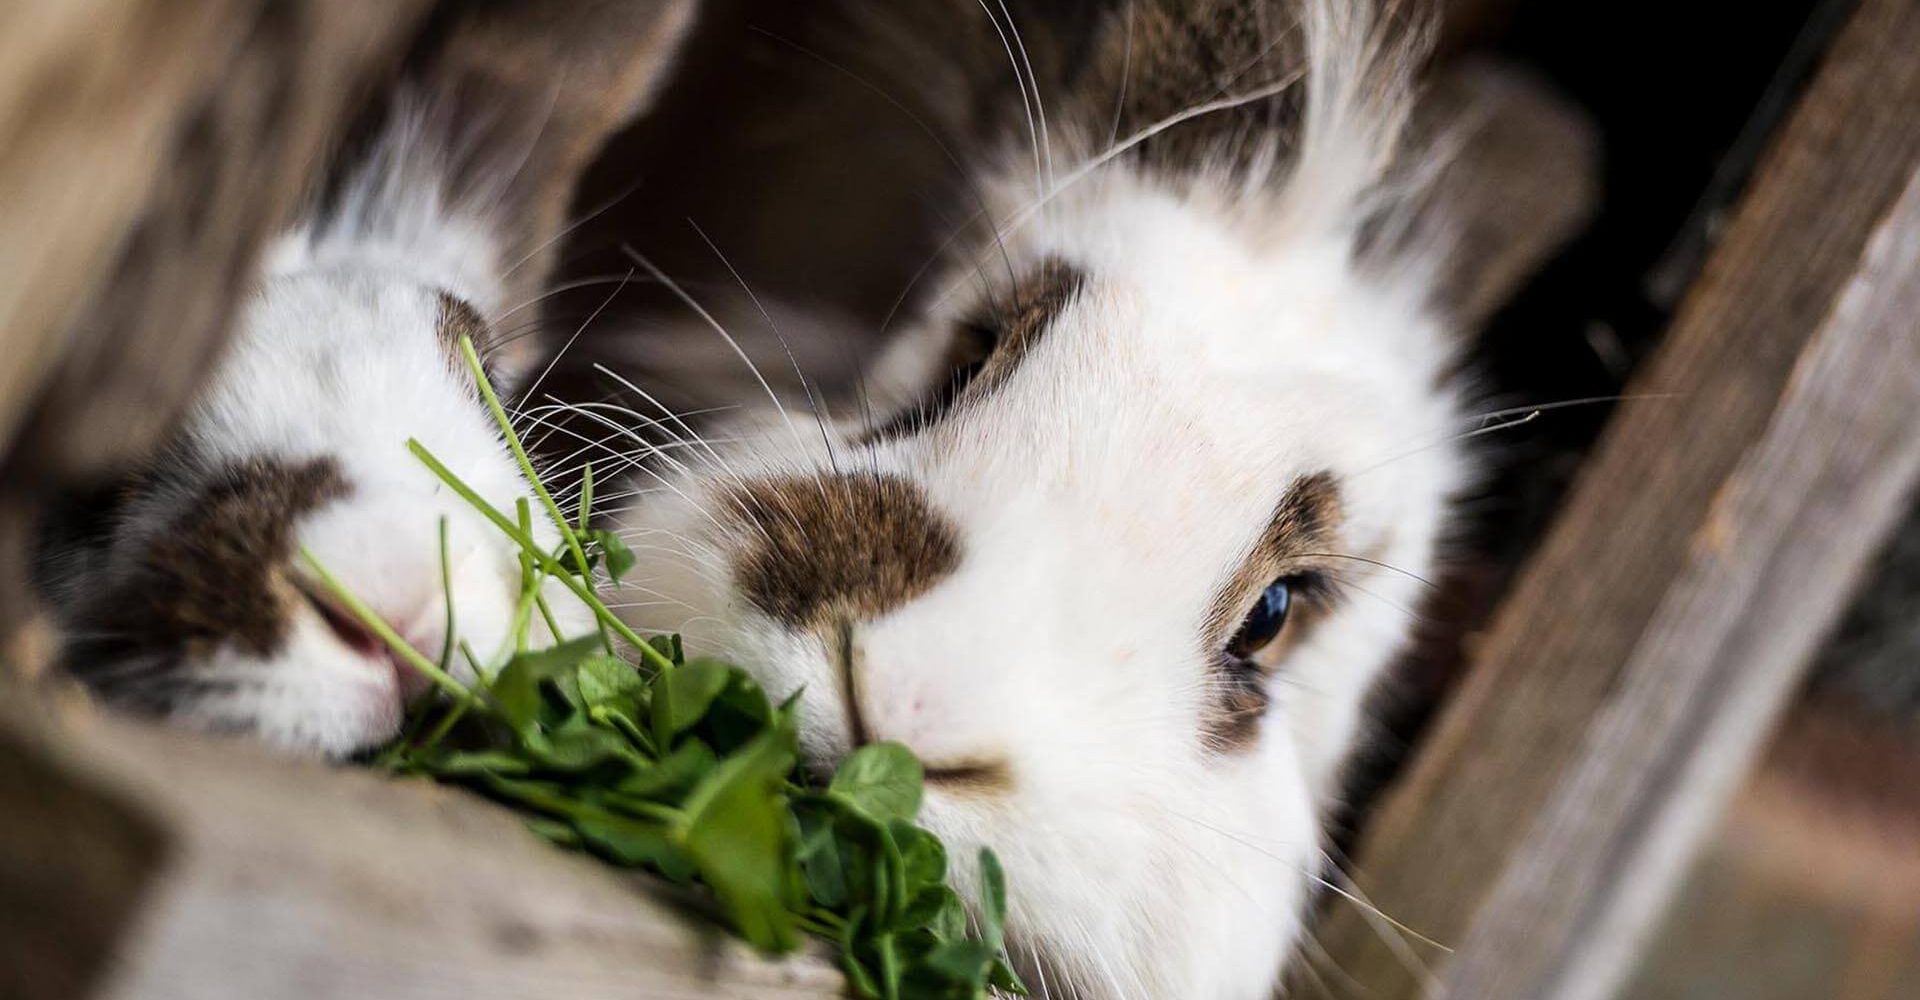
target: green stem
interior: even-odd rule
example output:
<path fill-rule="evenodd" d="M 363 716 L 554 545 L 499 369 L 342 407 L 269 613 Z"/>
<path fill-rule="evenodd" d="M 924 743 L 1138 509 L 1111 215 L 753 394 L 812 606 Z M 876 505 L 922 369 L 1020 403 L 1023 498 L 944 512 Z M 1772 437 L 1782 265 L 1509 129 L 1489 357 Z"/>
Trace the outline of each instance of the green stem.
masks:
<path fill-rule="evenodd" d="M 457 645 L 462 656 L 468 663 L 480 685 L 484 688 L 490 686 L 492 679 L 489 672 L 483 665 L 465 639 L 461 639 Z"/>
<path fill-rule="evenodd" d="M 472 692 L 412 647 L 392 629 L 390 625 L 342 584 L 303 546 L 299 552 L 301 559 L 331 595 L 366 627 L 387 644 L 392 651 L 410 666 L 419 671 L 461 702 L 468 703 L 476 700 Z"/>
<path fill-rule="evenodd" d="M 880 934 L 876 943 L 880 961 L 882 988 L 886 1000 L 899 1000 L 900 970 L 894 939 L 892 933 Z"/>
<path fill-rule="evenodd" d="M 543 595 L 536 588 L 534 600 L 536 607 L 539 611 L 548 629 L 552 641 L 557 643 L 563 641 L 558 623 Z"/>
<path fill-rule="evenodd" d="M 659 670 L 668 671 L 674 668 L 671 660 L 650 645 L 615 615 L 583 584 L 548 554 L 530 537 L 520 531 L 512 521 L 476 493 L 436 458 L 416 439 L 409 439 L 409 450 L 454 491 L 517 543 L 544 569 L 566 587 L 590 609 L 599 620 L 625 641 L 637 648 L 641 655 Z"/>
<path fill-rule="evenodd" d="M 438 663 L 443 672 L 450 672 L 451 659 L 455 649 L 456 633 L 455 607 L 451 582 L 448 531 L 448 519 L 443 515 L 438 520 L 438 536 L 441 579 L 446 610 L 443 644 Z"/>
<path fill-rule="evenodd" d="M 584 534 L 589 530 L 590 516 L 594 485 L 593 470 L 591 463 L 587 462 L 583 467 L 579 506 L 579 531 Z"/>
<path fill-rule="evenodd" d="M 532 612 L 533 599 L 537 594 L 537 576 L 532 560 L 523 552 L 520 556 L 520 594 L 513 621 L 514 648 L 516 653 L 525 653 L 528 645 L 528 633 Z M 515 499 L 515 510 L 518 526 L 523 534 L 532 537 L 532 524 L 530 507 L 525 497 Z"/>
<path fill-rule="evenodd" d="M 469 703 L 457 703 L 450 709 L 420 747 L 423 752 L 436 748 L 469 709 Z"/>
<path fill-rule="evenodd" d="M 506 440 L 524 475 L 547 511 L 572 553 L 584 573 L 588 564 L 582 547 L 576 534 L 536 472 L 505 411 L 489 382 L 469 336 L 462 335 L 459 344 L 464 358 L 487 405 Z"/>

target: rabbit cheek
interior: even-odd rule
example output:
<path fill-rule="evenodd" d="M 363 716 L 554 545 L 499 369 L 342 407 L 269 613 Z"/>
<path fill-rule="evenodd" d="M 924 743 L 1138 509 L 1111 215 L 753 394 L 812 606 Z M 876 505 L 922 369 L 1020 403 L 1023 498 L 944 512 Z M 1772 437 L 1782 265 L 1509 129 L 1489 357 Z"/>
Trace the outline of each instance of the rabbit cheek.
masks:
<path fill-rule="evenodd" d="M 264 664 L 287 650 L 304 599 L 288 574 L 294 522 L 304 514 L 349 493 L 336 464 L 323 460 L 295 464 L 258 458 L 217 470 L 179 506 L 180 514 L 146 533 L 115 580 L 84 595 L 78 612 L 68 619 L 73 636 L 65 651 L 65 668 L 108 700 L 149 714 L 190 714 L 196 702 L 224 697 L 236 689 L 272 682 L 270 674 L 234 668 L 241 664 Z"/>

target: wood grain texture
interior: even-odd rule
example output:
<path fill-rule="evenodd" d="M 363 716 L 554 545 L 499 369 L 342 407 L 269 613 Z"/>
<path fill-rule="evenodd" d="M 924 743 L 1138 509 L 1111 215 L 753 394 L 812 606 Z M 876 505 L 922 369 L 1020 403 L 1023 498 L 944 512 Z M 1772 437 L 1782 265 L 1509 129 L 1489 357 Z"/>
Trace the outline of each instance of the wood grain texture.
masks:
<path fill-rule="evenodd" d="M 167 427 L 220 349 L 227 320 L 265 239 L 288 223 L 315 181 L 325 152 L 376 78 L 393 66 L 426 4 L 421 0 L 183 5 L 152 1 L 123 7 L 140 14 L 120 50 L 82 31 L 56 59 L 100 73 L 107 98 L 124 102 L 142 129 L 129 136 L 91 104 L 57 108 L 59 136 L 5 137 L 8 158 L 38 180 L 51 202 L 85 201 L 96 170 L 108 171 L 137 198 L 96 221 L 92 256 L 105 255 L 105 267 L 78 267 L 65 257 L 48 260 L 40 245 L 65 222 L 58 214 L 39 215 L 5 238 L 5 255 L 20 259 L 54 302 L 31 315 L 46 317 L 41 325 L 5 319 L 8 338 L 58 339 L 59 363 L 38 386 L 21 387 L 33 403 L 7 453 L 7 473 L 15 484 L 82 475 L 150 446 Z M 69 133 L 81 149 L 58 141 Z"/>
<path fill-rule="evenodd" d="M 1358 883 L 1378 909 L 1457 950 L 1450 955 L 1413 942 L 1357 908 L 1336 905 L 1319 933 L 1339 985 L 1306 991 L 1375 998 L 1447 995 L 1477 999 L 1604 996 L 1615 987 L 1691 851 L 1747 766 L 1816 644 L 1904 506 L 1920 468 L 1920 344 L 1912 318 L 1920 313 L 1920 61 L 1920 5 L 1908 0 L 1864 0 L 1777 140 L 1662 348 L 1632 391 L 1671 398 L 1638 398 L 1622 407 L 1550 535 L 1488 631 L 1474 667 L 1407 774 L 1387 798 L 1357 852 Z"/>
<path fill-rule="evenodd" d="M 0 442 L 8 441 L 37 396 L 37 387 L 60 355 L 61 335 L 87 304 L 85 295 L 107 277 L 115 252 L 153 186 L 186 114 L 239 46 L 249 4 L 241 0 L 209 0 L 186 15 L 164 3 L 116 3 L 109 0 L 24 0 L 0 8 L 0 203 L 9 207 L 0 217 L 0 341 L 8 347 L 0 371 Z"/>
<path fill-rule="evenodd" d="M 50 721 L 43 704 L 0 689 L 0 814 L 31 819 L 32 829 L 0 828 L 0 929 L 32 932 L 0 944 L 0 996 L 73 1000 L 83 997 L 119 1000 L 380 1000 L 525 998 L 824 998 L 840 996 L 840 974 L 815 957 L 765 962 L 718 928 L 686 897 L 651 879 L 629 878 L 539 841 L 506 812 L 460 791 L 273 757 L 248 743 L 196 737 L 110 717 Z M 53 935 L 78 928 L 91 933 L 53 945 Z M 111 962 L 97 963 L 109 943 Z"/>
<path fill-rule="evenodd" d="M 1623 995 L 1631 1000 L 1723 996 L 1752 1000 L 1895 1000 L 1920 990 L 1920 781 L 1920 735 L 1842 700 L 1807 698 L 1792 710 L 1755 773 L 1747 780 L 1671 908 L 1644 962 Z"/>

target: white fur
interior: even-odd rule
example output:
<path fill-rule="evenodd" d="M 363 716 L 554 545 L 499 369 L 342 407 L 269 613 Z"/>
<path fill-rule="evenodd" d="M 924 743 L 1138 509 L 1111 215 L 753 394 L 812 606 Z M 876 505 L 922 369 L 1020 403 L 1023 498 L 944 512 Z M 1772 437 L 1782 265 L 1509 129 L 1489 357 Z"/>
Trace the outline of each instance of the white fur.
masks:
<path fill-rule="evenodd" d="M 299 518 L 294 539 L 429 657 L 437 655 L 445 633 L 437 523 L 446 517 L 458 634 L 490 662 L 504 647 L 520 587 L 516 548 L 437 478 L 405 446 L 413 436 L 494 505 L 508 511 L 528 489 L 478 396 L 450 365 L 436 334 L 439 288 L 344 263 L 332 269 L 284 273 L 265 280 L 243 313 L 238 341 L 186 425 L 187 452 L 213 468 L 262 456 L 296 462 L 326 458 L 336 462 L 352 492 Z M 188 706 L 182 719 L 214 726 L 245 720 L 270 742 L 337 754 L 376 745 L 399 732 L 401 684 L 395 668 L 383 658 L 368 659 L 344 645 L 304 606 L 285 648 L 263 661 L 235 649 L 221 649 L 206 663 L 189 665 L 198 676 L 246 681 L 236 693 Z M 549 586 L 551 600 L 570 609 L 563 590 Z M 556 536 L 548 524 L 539 536 L 550 545 Z"/>
<path fill-rule="evenodd" d="M 408 451 L 407 440 L 416 438 L 491 503 L 508 513 L 530 491 L 464 369 L 448 356 L 438 333 L 442 293 L 451 293 L 484 312 L 500 307 L 502 263 L 484 213 L 447 197 L 433 134 L 404 103 L 402 113 L 328 215 L 304 223 L 269 249 L 262 279 L 239 315 L 234 343 L 186 421 L 167 461 L 192 464 L 180 482 L 261 457 L 297 464 L 321 458 L 335 462 L 350 492 L 298 518 L 293 539 L 431 659 L 442 649 L 446 613 L 437 525 L 445 517 L 458 634 L 489 664 L 506 651 L 520 582 L 516 548 Z M 284 648 L 264 659 L 230 643 L 180 665 L 181 678 L 234 683 L 229 688 L 179 705 L 175 720 L 211 729 L 244 729 L 285 748 L 339 754 L 375 746 L 398 734 L 407 692 L 419 679 L 385 655 L 366 656 L 342 642 L 292 587 L 276 582 L 295 622 Z M 145 537 L 186 515 L 189 497 L 160 494 L 142 499 L 115 540 L 115 559 L 131 559 Z M 545 594 L 570 626 L 587 627 L 584 609 L 552 582 Z M 536 517 L 536 535 L 549 546 L 558 538 L 544 516 Z M 462 657 L 455 656 L 456 675 L 471 676 Z"/>
<path fill-rule="evenodd" d="M 654 548 L 631 595 L 637 625 L 683 631 L 690 648 L 721 653 L 754 670 L 777 697 L 800 689 L 804 749 L 830 761 L 848 750 L 845 682 L 826 636 L 793 630 L 755 611 L 728 576 L 728 553 L 741 543 L 718 514 L 736 477 L 869 469 L 913 480 L 958 531 L 960 566 L 922 596 L 857 629 L 858 696 L 873 738 L 902 740 L 932 765 L 1005 761 L 1012 790 L 992 795 L 930 787 L 923 820 L 963 859 L 991 844 L 1010 873 L 1014 960 L 1046 970 L 1054 996 L 1233 998 L 1269 997 L 1298 934 L 1311 882 L 1322 866 L 1319 821 L 1339 762 L 1354 742 L 1363 696 L 1404 641 L 1463 462 L 1451 442 L 1458 411 L 1443 383 L 1452 343 L 1424 308 L 1419 266 L 1370 271 L 1355 265 L 1357 230 L 1397 129 L 1406 94 L 1363 86 L 1371 38 L 1364 18 L 1314 4 L 1309 139 L 1287 180 L 1254 188 L 1212 169 L 1174 178 L 1144 176 L 1118 161 L 1089 172 L 1034 211 L 1019 168 L 986 179 L 1000 217 L 1025 220 L 1003 234 L 1015 273 L 1057 256 L 1088 276 L 1084 290 L 982 407 L 964 409 L 924 433 L 863 449 L 850 422 L 833 425 L 833 446 L 764 412 L 726 428 L 715 461 L 687 460 L 624 523 L 634 543 Z M 1270 713 L 1252 750 L 1218 754 L 1200 739 L 1212 668 L 1198 638 L 1212 598 L 1266 526 L 1289 483 L 1324 470 L 1335 474 L 1343 506 L 1335 558 L 1310 560 L 1345 585 L 1345 599 L 1275 666 Z M 881 388 L 925 385 L 943 332 L 979 300 L 969 282 L 1003 280 L 997 247 L 878 368 Z"/>

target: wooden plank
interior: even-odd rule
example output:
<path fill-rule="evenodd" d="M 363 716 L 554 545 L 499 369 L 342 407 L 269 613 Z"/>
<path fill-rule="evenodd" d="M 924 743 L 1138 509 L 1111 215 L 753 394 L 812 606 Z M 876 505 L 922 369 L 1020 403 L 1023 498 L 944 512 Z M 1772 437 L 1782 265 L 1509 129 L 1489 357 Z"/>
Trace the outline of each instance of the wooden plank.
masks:
<path fill-rule="evenodd" d="M 214 0 L 188 8 L 161 2 L 119 3 L 108 0 L 21 0 L 0 10 L 0 194 L 0 288 L 0 326 L 9 354 L 0 364 L 0 442 L 8 441 L 36 397 L 37 386 L 60 355 L 61 337 L 111 267 L 113 255 L 153 185 L 194 102 L 229 63 L 243 39 L 251 5 L 243 0 Z"/>
<path fill-rule="evenodd" d="M 1650 951 L 1624 995 L 1632 1000 L 1725 995 L 1748 1000 L 1888 1000 L 1920 990 L 1920 781 L 1920 742 L 1905 725 L 1834 699 L 1812 699 L 1796 704 L 1757 771 L 1745 783 L 1665 919 Z"/>
<path fill-rule="evenodd" d="M 838 970 L 814 954 L 769 963 L 726 935 L 687 898 L 652 878 L 629 877 L 541 842 L 504 811 L 464 792 L 273 756 L 248 743 L 194 736 L 107 717 L 53 721 L 40 700 L 0 687 L 0 850 L 0 996 L 25 1000 L 260 1000 L 405 1000 L 453 997 L 476 1000 L 740 997 L 792 1000 L 841 996 Z"/>
<path fill-rule="evenodd" d="M 148 0 L 83 19 L 81 30 L 35 41 L 60 46 L 32 53 L 43 75 L 19 81 L 4 101 L 29 104 L 46 94 L 66 94 L 60 79 L 71 74 L 92 84 L 46 110 L 7 118 L 20 132 L 5 135 L 7 204 L 31 206 L 0 233 L 0 254 L 22 272 L 3 280 L 33 283 L 0 301 L 8 339 L 40 345 L 30 353 L 44 363 L 51 349 L 60 362 L 52 372 L 0 359 L 9 374 L 0 440 L 10 439 L 6 470 L 17 478 L 91 471 L 154 442 L 215 356 L 228 314 L 264 240 L 287 223 L 314 181 L 323 154 L 378 74 L 390 68 L 426 7 L 425 0 L 275 3 L 225 1 L 206 7 Z M 103 37 L 85 28 L 97 20 L 115 27 Z M 96 182 L 108 193 L 103 206 L 90 204 Z M 75 233 L 59 236 L 74 215 Z"/>
<path fill-rule="evenodd" d="M 1388 795 L 1357 852 L 1360 888 L 1382 912 L 1458 950 L 1450 955 L 1410 941 L 1371 913 L 1336 904 L 1318 936 L 1333 970 L 1303 991 L 1378 998 L 1447 995 L 1477 999 L 1605 996 L 1618 985 L 1681 867 L 1740 777 L 1813 649 L 1904 506 L 1920 468 L 1920 378 L 1920 131 L 1920 5 L 1910 0 L 1864 0 L 1770 153 L 1636 394 L 1672 394 L 1625 403 L 1550 535 L 1488 631 L 1474 667 L 1399 786 Z"/>

